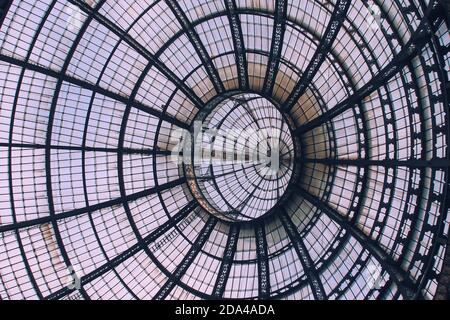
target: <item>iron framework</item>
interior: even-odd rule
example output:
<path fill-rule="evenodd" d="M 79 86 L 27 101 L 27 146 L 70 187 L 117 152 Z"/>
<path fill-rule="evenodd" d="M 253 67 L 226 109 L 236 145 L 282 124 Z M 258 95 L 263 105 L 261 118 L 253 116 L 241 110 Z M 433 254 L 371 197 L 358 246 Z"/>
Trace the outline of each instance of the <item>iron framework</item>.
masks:
<path fill-rule="evenodd" d="M 449 243 L 450 199 L 449 176 L 450 153 L 449 82 L 450 46 L 448 5 L 446 1 L 357 0 L 295 1 L 284 0 L 251 2 L 230 0 L 216 1 L 90 1 L 25 0 L 0 2 L 0 299 L 255 299 L 449 299 L 450 268 Z M 273 180 L 260 178 L 257 170 L 245 164 L 210 166 L 202 176 L 173 160 L 179 132 L 192 132 L 195 120 L 209 117 L 225 100 L 235 104 L 216 123 L 229 129 L 283 128 L 284 153 L 293 163 Z M 226 220 L 227 212 L 219 212 L 222 203 L 244 217 L 243 208 L 265 213 L 250 221 Z M 238 99 L 252 96 L 249 106 Z"/>

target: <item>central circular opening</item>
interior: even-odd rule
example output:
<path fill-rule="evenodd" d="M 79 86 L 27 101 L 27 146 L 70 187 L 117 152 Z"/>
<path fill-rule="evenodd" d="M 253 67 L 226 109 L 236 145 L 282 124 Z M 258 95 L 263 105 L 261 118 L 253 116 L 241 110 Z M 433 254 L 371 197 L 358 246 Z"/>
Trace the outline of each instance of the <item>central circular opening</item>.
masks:
<path fill-rule="evenodd" d="M 285 193 L 294 169 L 295 148 L 290 128 L 288 117 L 281 112 L 274 103 L 257 94 L 243 93 L 211 103 L 197 115 L 191 128 L 189 146 L 189 157 L 184 163 L 185 172 L 191 192 L 204 209 L 222 219 L 229 221 L 248 221 L 259 218 L 267 213 L 278 203 Z"/>

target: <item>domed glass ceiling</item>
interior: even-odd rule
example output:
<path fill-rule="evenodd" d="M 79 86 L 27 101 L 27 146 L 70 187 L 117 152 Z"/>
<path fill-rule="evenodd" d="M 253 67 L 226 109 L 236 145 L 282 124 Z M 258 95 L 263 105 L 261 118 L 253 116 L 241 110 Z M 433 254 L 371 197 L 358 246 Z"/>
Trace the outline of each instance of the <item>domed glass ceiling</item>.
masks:
<path fill-rule="evenodd" d="M 329 1 L 203 0 L 181 1 L 25 0 L 0 2 L 0 299 L 384 299 L 431 299 L 447 295 L 448 279 L 441 270 L 449 270 L 446 255 L 450 217 L 448 189 L 450 155 L 449 106 L 450 40 L 447 2 L 434 0 L 333 0 Z"/>

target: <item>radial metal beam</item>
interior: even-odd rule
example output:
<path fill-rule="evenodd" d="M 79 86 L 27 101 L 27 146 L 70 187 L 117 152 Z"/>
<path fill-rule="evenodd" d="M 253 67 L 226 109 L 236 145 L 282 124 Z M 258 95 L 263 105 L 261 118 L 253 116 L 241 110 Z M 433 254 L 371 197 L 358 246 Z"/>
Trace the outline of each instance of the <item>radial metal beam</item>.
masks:
<path fill-rule="evenodd" d="M 214 64 L 205 47 L 201 41 L 199 36 L 190 22 L 186 15 L 181 8 L 178 2 L 174 0 L 166 0 L 167 4 L 183 28 L 186 32 L 188 37 L 202 62 L 205 67 L 206 71 L 216 90 L 219 94 L 225 91 L 222 81 Z"/>
<path fill-rule="evenodd" d="M 258 268 L 258 298 L 263 299 L 268 299 L 270 295 L 270 278 L 269 271 L 268 254 L 266 236 L 264 228 L 265 224 L 261 222 L 256 225 L 255 229 L 256 245 L 257 260 Z"/>
<path fill-rule="evenodd" d="M 98 278 L 124 262 L 129 258 L 135 255 L 144 248 L 138 243 L 137 243 L 126 250 L 94 270 L 80 278 L 80 284 L 83 286 Z M 195 200 L 190 202 L 171 218 L 145 237 L 143 239 L 143 243 L 148 246 L 175 226 L 185 218 L 198 206 Z M 45 297 L 49 300 L 61 299 L 75 290 L 65 287 Z"/>
<path fill-rule="evenodd" d="M 225 5 L 227 9 L 227 13 L 231 30 L 234 47 L 235 55 L 236 66 L 238 73 L 238 78 L 240 89 L 244 90 L 248 89 L 248 72 L 246 54 L 244 40 L 240 21 L 235 0 L 225 0 Z"/>
<path fill-rule="evenodd" d="M 3 0 L 1 1 L 0 2 L 0 27 L 1 27 L 8 11 L 12 3 L 12 0 Z"/>
<path fill-rule="evenodd" d="M 198 237 L 192 245 L 188 252 L 181 262 L 179 263 L 172 276 L 160 289 L 153 299 L 157 300 L 161 300 L 165 299 L 182 277 L 193 262 L 200 251 L 208 239 L 216 224 L 218 220 L 215 217 L 211 216 L 210 217 L 200 232 Z"/>
<path fill-rule="evenodd" d="M 177 186 L 186 182 L 185 177 L 151 188 L 140 191 L 126 196 L 113 199 L 93 205 L 56 214 L 55 213 L 54 220 L 56 221 L 73 217 L 90 212 L 92 212 L 117 205 L 127 202 L 134 201 L 139 199 Z M 51 216 L 42 217 L 25 221 L 21 221 L 13 224 L 3 225 L 0 226 L 0 233 L 2 233 L 14 230 L 31 227 L 51 222 L 54 218 Z"/>
<path fill-rule="evenodd" d="M 272 40 L 269 57 L 268 65 L 264 82 L 263 90 L 266 95 L 271 95 L 274 86 L 275 80 L 276 75 L 279 68 L 280 60 L 281 56 L 285 30 L 286 30 L 287 10 L 287 0 L 276 0 L 275 6 L 274 23 L 273 27 Z"/>
<path fill-rule="evenodd" d="M 350 109 L 362 101 L 366 97 L 386 84 L 396 74 L 409 64 L 412 59 L 419 54 L 424 46 L 429 42 L 432 35 L 432 29 L 426 18 L 424 18 L 410 39 L 396 56 L 368 82 L 350 96 L 323 114 L 315 118 L 309 122 L 299 127 L 295 131 L 296 134 L 300 135 L 313 129 L 319 126 Z M 437 15 L 434 23 L 439 24 L 443 18 L 437 12 L 443 9 L 437 4 L 439 3 L 435 1 L 430 4 L 426 13 L 426 17 Z"/>
<path fill-rule="evenodd" d="M 79 0 L 67 0 L 77 6 L 88 15 L 94 14 L 92 15 L 97 21 L 119 37 L 138 53 L 148 60 L 153 65 L 168 79 L 175 84 L 177 88 L 181 90 L 194 104 L 197 108 L 201 109 L 204 104 L 191 88 L 187 86 L 185 82 L 177 76 L 163 63 L 128 33 L 120 28 L 117 24 L 110 20 L 106 17 L 99 13 L 93 10 L 96 10 L 83 1 Z"/>
<path fill-rule="evenodd" d="M 139 149 L 131 148 L 126 148 L 122 149 L 116 148 L 96 147 L 82 146 L 60 145 L 52 145 L 48 146 L 41 144 L 35 144 L 13 143 L 0 143 L 0 147 L 22 148 L 25 149 L 42 149 L 49 148 L 53 150 L 75 151 L 96 152 L 116 153 L 121 152 L 125 154 L 129 154 L 152 155 L 163 155 L 168 156 L 172 154 L 172 152 L 168 150 Z"/>
<path fill-rule="evenodd" d="M 316 300 L 322 300 L 326 299 L 326 294 L 322 283 L 319 275 L 317 271 L 305 245 L 298 232 L 296 227 L 287 213 L 284 208 L 280 207 L 278 210 L 278 215 L 293 245 L 293 246 L 299 257 L 306 275 L 307 275 L 309 283 L 313 292 L 313 294 Z"/>
<path fill-rule="evenodd" d="M 450 26 L 450 4 L 448 0 L 438 0 L 443 9 L 444 14 L 446 18 L 447 25 Z"/>
<path fill-rule="evenodd" d="M 215 298 L 222 298 L 229 276 L 234 256 L 236 251 L 240 228 L 238 224 L 231 224 L 229 233 L 221 265 L 217 274 L 217 279 L 214 287 L 212 296 Z"/>
<path fill-rule="evenodd" d="M 338 0 L 335 6 L 324 34 L 310 62 L 302 74 L 299 80 L 292 91 L 283 107 L 286 110 L 291 110 L 300 97 L 302 96 L 318 71 L 331 49 L 333 43 L 344 21 L 350 5 L 351 0 Z"/>
<path fill-rule="evenodd" d="M 295 186 L 297 193 L 309 202 L 318 208 L 331 219 L 348 232 L 376 259 L 397 285 L 400 291 L 405 299 L 416 299 L 420 294 L 417 290 L 417 286 L 412 280 L 407 272 L 401 268 L 397 262 L 381 248 L 379 243 L 375 241 L 367 235 L 361 230 L 349 221 L 337 211 L 313 195 L 298 186 Z"/>
<path fill-rule="evenodd" d="M 108 90 L 99 86 L 70 76 L 66 74 L 60 74 L 60 72 L 56 71 L 8 56 L 0 54 L 0 61 L 2 61 L 22 67 L 26 69 L 40 73 L 57 79 L 60 77 L 66 82 L 105 96 L 117 101 L 125 104 L 129 103 L 129 99 L 125 96 L 119 94 Z M 168 122 L 183 129 L 189 129 L 189 125 L 167 114 L 162 113 L 159 111 L 134 100 L 131 102 L 134 107 L 144 112 Z"/>
<path fill-rule="evenodd" d="M 394 159 L 379 160 L 365 159 L 311 159 L 305 158 L 300 160 L 303 163 L 314 163 L 327 165 L 334 166 L 347 166 L 366 167 L 370 166 L 391 167 L 397 167 L 420 168 L 446 168 L 450 166 L 450 164 L 448 160 L 444 158 L 438 158 L 429 160 L 413 159 L 402 160 Z"/>

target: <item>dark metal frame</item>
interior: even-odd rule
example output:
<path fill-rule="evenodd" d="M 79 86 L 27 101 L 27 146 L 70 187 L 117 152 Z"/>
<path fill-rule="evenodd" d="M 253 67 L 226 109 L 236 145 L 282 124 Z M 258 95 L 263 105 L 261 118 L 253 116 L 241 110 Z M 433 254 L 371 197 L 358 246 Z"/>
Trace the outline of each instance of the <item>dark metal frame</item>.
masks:
<path fill-rule="evenodd" d="M 268 66 L 264 82 L 263 91 L 266 94 L 271 96 L 273 89 L 280 62 L 281 55 L 284 38 L 284 34 L 286 29 L 287 11 L 287 0 L 276 0 L 275 4 L 274 23 L 271 46 L 269 56 Z"/>
<path fill-rule="evenodd" d="M 71 263 L 58 230 L 58 221 L 119 204 L 123 205 L 137 239 L 136 244 L 81 279 L 82 286 L 113 269 L 138 251 L 144 250 L 169 278 L 157 295 L 156 299 L 165 298 L 176 285 L 204 298 L 208 297 L 181 283 L 181 278 L 202 248 L 217 223 L 216 219 L 211 217 L 185 257 L 174 273 L 170 273 L 159 265 L 147 246 L 197 208 L 198 204 L 194 199 L 165 223 L 149 235 L 143 238 L 140 234 L 133 219 L 128 203 L 155 193 L 161 198 L 162 191 L 184 184 L 187 180 L 183 178 L 159 185 L 155 172 L 156 187 L 133 194 L 126 194 L 122 162 L 124 154 L 167 155 L 168 151 L 155 148 L 138 150 L 123 147 L 126 124 L 131 108 L 136 108 L 160 119 L 157 130 L 159 132 L 163 120 L 181 128 L 189 129 L 189 125 L 167 114 L 165 110 L 161 112 L 136 101 L 135 97 L 142 82 L 150 68 L 155 67 L 187 95 L 200 111 L 205 105 L 193 91 L 158 59 L 163 47 L 156 55 L 152 54 L 112 22 L 97 12 L 105 0 L 93 8 L 78 0 L 69 0 L 89 16 L 68 53 L 61 71 L 55 71 L 29 62 L 31 49 L 25 61 L 0 54 L 0 60 L 23 68 L 18 84 L 19 89 L 26 69 L 32 70 L 58 79 L 51 107 L 45 145 L 8 143 L 0 145 L 8 148 L 10 157 L 13 148 L 45 149 L 47 188 L 50 216 L 19 222 L 15 218 L 11 173 L 9 177 L 11 203 L 13 207 L 13 224 L 0 226 L 0 233 L 15 232 L 30 280 L 39 298 L 59 299 L 74 291 L 64 288 L 44 298 L 40 291 L 26 258 L 18 230 L 51 222 L 59 249 L 66 265 Z M 442 70 L 444 63 L 441 56 L 449 49 L 440 45 L 434 35 L 436 26 L 447 18 L 441 10 L 447 6 L 444 2 L 433 1 L 429 9 L 422 3 L 425 14 L 419 27 L 409 42 L 402 46 L 402 50 L 364 86 L 355 91 L 348 74 L 342 77 L 351 93 L 346 99 L 313 120 L 297 128 L 296 133 L 299 137 L 315 128 L 325 124 L 329 129 L 331 120 L 337 116 L 357 106 L 360 112 L 354 112 L 355 118 L 363 122 L 357 129 L 361 137 L 358 142 L 361 159 L 301 159 L 302 163 L 323 164 L 329 166 L 357 166 L 359 171 L 356 185 L 366 185 L 368 167 L 377 166 L 396 169 L 402 167 L 424 171 L 428 168 L 445 171 L 446 187 L 441 195 L 431 194 L 432 199 L 441 202 L 441 224 L 431 229 L 438 244 L 446 244 L 448 240 L 443 233 L 442 217 L 449 212 L 450 189 L 448 185 L 449 165 L 449 147 L 444 158 L 435 157 L 427 161 L 423 155 L 418 159 L 400 160 L 396 159 L 374 160 L 369 158 L 366 140 L 368 133 L 364 120 L 362 100 L 375 91 L 381 93 L 386 83 L 405 68 L 412 70 L 411 59 L 420 55 L 422 48 L 431 44 L 439 62 L 430 68 L 440 76 L 442 97 L 431 96 L 433 102 L 439 101 L 448 106 L 449 80 Z M 90 107 L 97 92 L 127 105 L 121 128 L 118 149 L 64 146 L 52 146 L 51 141 L 52 126 L 62 83 L 69 83 L 93 91 Z M 66 75 L 71 58 L 89 23 L 94 19 L 106 27 L 149 61 L 130 97 L 125 97 L 91 83 Z M 86 186 L 84 182 L 86 207 L 56 214 L 54 209 L 51 176 L 51 153 L 54 149 L 83 151 L 83 157 L 86 151 L 117 152 L 120 194 L 119 198 L 92 205 L 88 204 Z M 361 199 L 365 192 L 355 192 L 351 211 L 347 218 L 327 204 L 324 198 L 320 199 L 300 187 L 295 180 L 294 190 L 338 224 L 346 232 L 334 254 L 338 254 L 342 245 L 352 236 L 379 262 L 390 277 L 389 283 L 396 283 L 403 298 L 422 298 L 421 289 L 432 272 L 433 258 L 427 260 L 415 252 L 414 260 L 427 262 L 426 271 L 417 282 L 384 250 L 373 236 L 364 234 L 355 224 L 363 201 L 355 202 L 356 197 Z M 337 34 L 344 24 L 350 1 L 343 0 L 337 2 L 324 35 L 310 63 L 304 71 L 284 106 L 289 111 L 304 93 L 322 64 L 330 53 Z M 284 31 L 288 22 L 287 13 L 287 1 L 278 0 L 273 18 L 275 22 L 267 72 L 264 81 L 264 93 L 268 95 L 272 93 L 277 72 L 280 63 Z M 289 238 L 302 263 L 315 298 L 324 299 L 326 295 L 318 273 L 295 226 L 287 213 L 280 206 L 278 215 Z M 169 6 L 183 27 L 179 34 L 187 34 L 201 60 L 218 94 L 226 92 L 212 58 L 208 54 L 195 29 L 195 23 L 190 22 L 177 2 L 169 0 Z M 225 2 L 232 32 L 240 90 L 248 90 L 248 74 L 243 36 L 238 14 L 253 11 L 238 9 L 234 0 Z M 255 227 L 257 251 L 259 298 L 270 298 L 269 257 L 263 219 Z M 212 297 L 222 298 L 239 237 L 239 226 L 231 225 L 225 250 Z M 437 297 L 449 297 L 448 274 L 444 273 L 440 278 Z M 446 144 L 450 145 L 449 119 L 446 111 L 446 129 L 437 128 L 433 134 L 446 133 Z M 0 9 L 0 26 L 12 1 L 5 1 Z M 423 184 L 411 190 L 409 196 L 421 196 Z M 444 262 L 444 271 L 448 273 L 449 258 L 447 245 L 447 256 Z M 391 99 L 388 94 L 382 101 L 384 105 L 391 106 Z M 408 89 L 418 91 L 417 78 Z M 385 126 L 396 125 L 392 119 L 386 121 Z M 84 299 L 89 297 L 82 287 L 80 292 Z M 384 180 L 384 190 L 393 186 Z M 299 287 L 293 287 L 283 294 L 296 291 Z M 410 111 L 417 114 L 421 111 L 415 110 L 408 104 Z M 422 131 L 418 137 L 422 142 L 425 138 Z M 433 245 L 432 253 L 436 253 L 437 246 Z M 43 27 L 45 16 L 38 30 Z M 37 41 L 38 31 L 32 43 Z M 18 103 L 16 94 L 14 105 Z M 328 57 L 333 62 L 335 57 Z M 131 289 L 126 289 L 134 296 Z M 395 142 L 395 138 L 387 143 Z"/>

